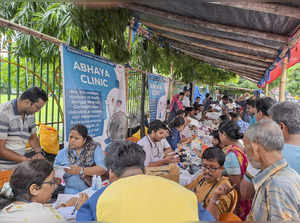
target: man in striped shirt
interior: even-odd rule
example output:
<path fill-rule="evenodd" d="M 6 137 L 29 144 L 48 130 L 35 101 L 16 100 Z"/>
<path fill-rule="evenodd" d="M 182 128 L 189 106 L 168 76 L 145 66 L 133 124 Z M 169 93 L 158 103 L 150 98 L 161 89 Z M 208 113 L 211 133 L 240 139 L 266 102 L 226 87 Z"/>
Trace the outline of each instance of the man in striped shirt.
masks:
<path fill-rule="evenodd" d="M 29 159 L 25 156 L 25 149 L 28 142 L 32 149 L 35 154 L 32 158 L 43 158 L 42 153 L 41 155 L 42 150 L 36 132 L 35 118 L 34 114 L 40 110 L 48 100 L 47 94 L 41 89 L 37 87 L 33 87 L 24 91 L 20 98 L 16 99 L 0 105 L 0 170 L 10 169 L 14 168 L 16 164 L 24 161 Z"/>

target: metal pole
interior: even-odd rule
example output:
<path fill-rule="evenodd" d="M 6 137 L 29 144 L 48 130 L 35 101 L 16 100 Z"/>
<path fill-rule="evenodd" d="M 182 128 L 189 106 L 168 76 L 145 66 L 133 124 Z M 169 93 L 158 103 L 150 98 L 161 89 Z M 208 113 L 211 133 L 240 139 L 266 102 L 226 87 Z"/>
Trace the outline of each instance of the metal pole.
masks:
<path fill-rule="evenodd" d="M 142 76 L 142 86 L 141 90 L 142 88 L 141 101 L 141 105 L 140 109 L 141 113 L 141 119 L 140 126 L 141 130 L 140 132 L 141 138 L 145 136 L 145 121 L 144 123 L 145 115 L 144 107 L 145 105 L 145 98 L 146 94 L 145 90 L 146 86 L 146 75 L 143 71 Z"/>
<path fill-rule="evenodd" d="M 17 89 L 17 99 L 19 97 L 20 93 L 20 57 L 17 57 L 17 73 L 16 80 L 17 78 L 16 82 L 17 80 L 17 87 L 16 85 Z"/>
<path fill-rule="evenodd" d="M 49 62 L 47 62 L 46 71 L 46 82 L 47 84 L 46 89 L 47 87 L 46 92 L 48 96 L 49 94 L 49 88 L 48 90 L 49 82 Z M 49 122 L 48 121 L 48 103 L 46 103 L 46 107 L 45 118 L 45 123 Z"/>
<path fill-rule="evenodd" d="M 11 94 L 10 96 L 11 92 L 11 63 L 10 65 L 11 61 L 11 57 L 10 44 L 8 44 L 8 102 L 11 98 Z"/>
<path fill-rule="evenodd" d="M 54 102 L 55 86 L 55 81 L 56 75 L 55 68 L 55 64 L 56 62 L 54 57 L 53 68 L 53 72 L 52 87 L 52 93 L 53 91 L 52 96 L 52 112 L 51 116 L 52 114 L 51 118 L 53 119 L 51 119 L 52 123 L 51 125 L 53 126 L 54 118 Z"/>

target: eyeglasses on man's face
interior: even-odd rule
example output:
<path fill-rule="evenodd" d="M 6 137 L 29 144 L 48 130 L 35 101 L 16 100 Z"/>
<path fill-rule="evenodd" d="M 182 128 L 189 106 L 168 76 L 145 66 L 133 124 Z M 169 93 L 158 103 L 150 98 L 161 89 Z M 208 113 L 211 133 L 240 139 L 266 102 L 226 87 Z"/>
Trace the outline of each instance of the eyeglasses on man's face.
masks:
<path fill-rule="evenodd" d="M 207 165 L 204 164 L 200 165 L 201 170 L 202 169 L 205 169 L 209 171 L 214 172 L 221 168 L 222 167 L 211 167 Z"/>

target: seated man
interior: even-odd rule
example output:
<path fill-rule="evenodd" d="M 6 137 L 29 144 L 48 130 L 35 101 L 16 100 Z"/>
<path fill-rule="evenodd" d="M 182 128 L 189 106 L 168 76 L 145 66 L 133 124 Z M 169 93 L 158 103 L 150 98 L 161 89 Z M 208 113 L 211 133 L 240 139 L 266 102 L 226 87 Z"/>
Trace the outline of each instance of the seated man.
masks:
<path fill-rule="evenodd" d="M 120 222 L 187 222 L 208 221 L 215 221 L 210 213 L 203 209 L 201 205 L 198 203 L 195 195 L 178 184 L 169 180 L 155 176 L 144 175 L 144 162 L 146 154 L 142 147 L 132 142 L 122 141 L 114 142 L 109 146 L 105 160 L 105 164 L 109 170 L 110 181 L 112 182 L 106 189 L 102 189 L 95 193 L 78 211 L 76 221 L 83 221 Z M 178 211 L 178 205 L 180 205 L 180 211 Z M 162 204 L 165 204 L 162 209 Z"/>
<path fill-rule="evenodd" d="M 26 152 L 28 157 L 32 153 L 32 159 L 43 159 L 43 152 L 36 133 L 35 114 L 41 110 L 48 100 L 48 96 L 41 88 L 34 87 L 24 91 L 20 97 L 0 105 L 0 170 L 14 169 L 19 163 L 30 159 L 24 156 Z M 31 153 L 30 148 L 25 149 L 27 143 L 31 146 L 32 151 Z"/>
<path fill-rule="evenodd" d="M 225 155 L 223 151 L 219 148 L 215 147 L 210 147 L 203 152 L 202 159 L 202 166 L 203 174 L 185 187 L 195 192 L 199 202 L 218 220 L 223 214 L 228 213 L 235 207 L 234 201 L 235 195 L 235 191 L 231 191 L 231 185 L 229 179 L 221 175 L 224 169 Z"/>
<path fill-rule="evenodd" d="M 166 144 L 163 139 L 165 138 L 166 134 L 166 130 L 168 130 L 167 126 L 162 122 L 159 120 L 153 120 L 150 124 L 148 131 L 148 135 L 143 137 L 138 143 L 138 144 L 142 146 L 146 154 L 145 165 L 146 166 L 157 166 L 168 165 L 168 164 L 173 162 L 177 162 L 177 160 L 175 156 L 165 156 L 164 151 L 166 146 L 168 147 L 170 146 Z"/>

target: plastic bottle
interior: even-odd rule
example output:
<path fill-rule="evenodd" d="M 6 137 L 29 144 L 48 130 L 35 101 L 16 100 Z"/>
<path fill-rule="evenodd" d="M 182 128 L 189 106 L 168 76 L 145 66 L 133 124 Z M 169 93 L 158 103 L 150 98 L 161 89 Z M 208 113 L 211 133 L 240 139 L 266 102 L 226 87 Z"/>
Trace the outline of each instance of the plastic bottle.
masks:
<path fill-rule="evenodd" d="M 97 176 L 95 175 L 93 175 L 92 180 L 92 190 L 97 190 L 98 189 L 97 182 Z"/>
<path fill-rule="evenodd" d="M 97 176 L 97 188 L 98 190 L 102 188 L 102 180 L 101 176 Z"/>

